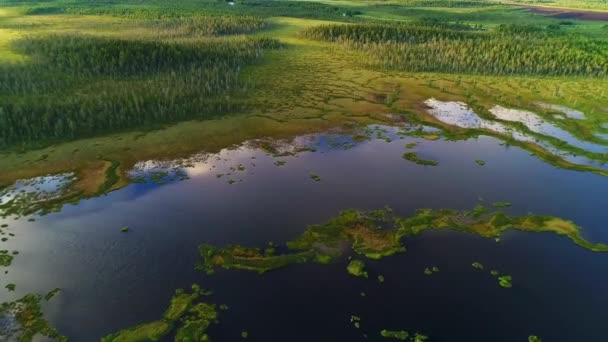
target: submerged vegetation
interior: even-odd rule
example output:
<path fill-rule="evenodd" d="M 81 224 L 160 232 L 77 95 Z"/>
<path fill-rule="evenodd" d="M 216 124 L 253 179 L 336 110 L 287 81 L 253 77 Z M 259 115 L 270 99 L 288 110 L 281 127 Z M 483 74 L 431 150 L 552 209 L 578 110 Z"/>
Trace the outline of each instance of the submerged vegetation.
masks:
<path fill-rule="evenodd" d="M 435 166 L 439 164 L 440 163 L 436 161 L 423 159 L 419 158 L 416 152 L 411 152 L 407 153 L 404 153 L 403 156 L 404 159 L 408 160 L 420 165 L 431 166 Z"/>
<path fill-rule="evenodd" d="M 263 251 L 258 248 L 235 246 L 221 248 L 208 245 L 200 245 L 200 254 L 202 259 L 197 268 L 212 274 L 216 267 L 257 271 L 261 273 L 293 264 L 314 260 L 320 263 L 328 263 L 344 255 L 344 245 L 350 245 L 355 253 L 371 259 L 377 259 L 407 251 L 402 240 L 428 230 L 447 229 L 477 234 L 489 238 L 497 238 L 506 231 L 512 229 L 528 232 L 550 232 L 567 237 L 580 246 L 589 250 L 599 252 L 608 252 L 608 245 L 599 243 L 595 244 L 583 239 L 581 235 L 581 228 L 569 221 L 556 217 L 535 215 L 509 216 L 500 211 L 491 212 L 486 208 L 479 205 L 474 210 L 462 212 L 448 209 L 438 210 L 420 209 L 412 217 L 401 217 L 393 214 L 391 209 L 385 209 L 366 212 L 354 210 L 344 211 L 337 217 L 322 225 L 312 225 L 299 237 L 287 242 L 289 253 L 275 254 L 274 248 Z M 365 276 L 364 265 L 360 260 L 353 260 L 348 267 L 349 274 Z M 500 276 L 499 282 L 502 287 L 511 287 L 511 276 Z M 426 270 L 429 274 L 439 272 L 439 268 L 433 267 Z M 483 270 L 483 265 L 475 261 L 471 266 Z"/>

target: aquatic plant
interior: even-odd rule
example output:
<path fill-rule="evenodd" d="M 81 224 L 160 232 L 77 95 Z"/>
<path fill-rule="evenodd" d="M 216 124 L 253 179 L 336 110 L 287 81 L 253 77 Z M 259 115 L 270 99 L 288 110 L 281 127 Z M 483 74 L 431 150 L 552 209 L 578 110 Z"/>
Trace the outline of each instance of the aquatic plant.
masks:
<path fill-rule="evenodd" d="M 13 256 L 8 254 L 8 251 L 0 251 L 0 266 L 5 267 L 6 267 L 10 266 L 14 258 Z"/>
<path fill-rule="evenodd" d="M 485 165 L 485 161 L 481 160 L 477 160 L 475 161 L 478 165 L 483 166 Z"/>
<path fill-rule="evenodd" d="M 499 276 L 498 278 L 499 284 L 501 287 L 507 288 L 511 288 L 512 286 L 512 277 L 507 275 L 503 276 Z"/>
<path fill-rule="evenodd" d="M 45 295 L 44 298 L 47 301 L 49 301 L 57 295 L 61 290 L 60 288 L 56 288 L 52 290 Z"/>
<path fill-rule="evenodd" d="M 418 333 L 412 334 L 407 331 L 403 330 L 388 330 L 384 329 L 380 331 L 380 336 L 390 339 L 394 339 L 402 341 L 417 342 L 423 342 L 428 340 L 428 336 L 424 335 Z"/>
<path fill-rule="evenodd" d="M 408 332 L 404 330 L 394 331 L 383 329 L 380 333 L 381 336 L 386 338 L 390 338 L 404 341 L 408 339 L 410 336 L 409 332 Z"/>
<path fill-rule="evenodd" d="M 542 342 L 542 339 L 537 336 L 533 335 L 530 335 L 528 338 L 528 342 Z"/>
<path fill-rule="evenodd" d="M 472 265 L 472 267 L 478 269 L 483 270 L 484 268 L 484 267 L 481 263 L 477 262 L 473 262 Z"/>
<path fill-rule="evenodd" d="M 365 270 L 365 263 L 360 260 L 356 259 L 351 261 L 350 262 L 347 266 L 347 269 L 348 273 L 354 276 L 367 278 L 368 274 Z"/>
<path fill-rule="evenodd" d="M 416 152 L 407 152 L 409 153 L 404 153 L 402 157 L 407 160 L 415 163 L 420 165 L 431 166 L 435 166 L 439 164 L 439 162 L 430 160 L 423 159 L 419 158 Z"/>
<path fill-rule="evenodd" d="M 262 253 L 259 248 L 250 248 L 239 246 L 229 246 L 225 248 L 219 248 L 206 244 L 199 246 L 199 253 L 203 258 L 203 262 L 197 264 L 196 268 L 204 271 L 209 274 L 213 273 L 215 267 L 221 267 L 227 269 L 239 269 L 259 272 L 263 273 L 274 269 L 283 267 L 295 263 L 300 263 L 308 261 L 315 256 L 313 251 L 307 251 L 299 253 L 278 255 L 274 255 L 274 252 L 266 253 Z"/>
<path fill-rule="evenodd" d="M 44 319 L 40 304 L 42 297 L 36 294 L 29 294 L 21 298 L 12 302 L 5 302 L 0 305 L 0 322 L 6 320 L 14 320 L 18 324 L 6 326 L 7 329 L 0 329 L 0 337 L 10 340 L 14 339 L 21 342 L 29 342 L 33 341 L 35 336 L 39 335 L 61 342 L 66 342 L 67 338 L 63 336 Z"/>
<path fill-rule="evenodd" d="M 431 269 L 427 267 L 426 269 L 425 267 L 424 274 L 427 275 L 432 275 L 433 273 Z"/>
<path fill-rule="evenodd" d="M 101 339 L 102 342 L 120 342 L 157 341 L 172 331 L 177 327 L 175 341 L 185 342 L 186 341 L 207 341 L 208 337 L 206 331 L 210 324 L 214 322 L 217 318 L 217 313 L 215 305 L 199 301 L 201 296 L 204 296 L 205 292 L 197 285 L 192 285 L 191 292 L 188 293 L 181 289 L 177 289 L 171 300 L 169 307 L 165 312 L 162 319 L 155 321 L 141 324 L 106 336 Z"/>
<path fill-rule="evenodd" d="M 344 255 L 343 245 L 349 245 L 355 253 L 371 259 L 378 259 L 406 251 L 403 240 L 408 237 L 414 236 L 428 230 L 440 230 L 447 229 L 476 234 L 488 238 L 497 238 L 506 231 L 511 229 L 529 232 L 549 232 L 568 237 L 576 244 L 591 251 L 608 252 L 608 244 L 588 242 L 581 235 L 581 228 L 571 222 L 557 217 L 535 215 L 509 216 L 500 211 L 490 212 L 482 205 L 471 211 L 419 209 L 410 217 L 396 216 L 390 208 L 372 211 L 346 210 L 324 224 L 309 226 L 302 235 L 286 243 L 289 253 L 275 254 L 274 248 L 267 254 L 260 249 L 235 245 L 222 248 L 204 244 L 199 247 L 199 252 L 202 258 L 196 268 L 212 274 L 216 267 L 256 271 L 262 273 L 296 263 L 315 261 L 326 264 Z M 477 262 L 471 265 L 480 269 L 484 266 Z M 504 275 L 503 282 L 510 281 L 510 277 Z M 428 270 L 433 273 L 433 267 Z"/>
<path fill-rule="evenodd" d="M 8 284 L 4 287 L 9 291 L 15 291 L 16 285 L 12 283 Z"/>

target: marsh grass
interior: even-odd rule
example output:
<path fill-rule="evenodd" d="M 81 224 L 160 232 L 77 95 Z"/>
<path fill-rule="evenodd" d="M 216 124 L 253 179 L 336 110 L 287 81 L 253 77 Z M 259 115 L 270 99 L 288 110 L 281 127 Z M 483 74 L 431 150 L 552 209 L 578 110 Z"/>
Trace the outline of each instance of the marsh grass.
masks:
<path fill-rule="evenodd" d="M 452 230 L 475 234 L 488 238 L 498 238 L 506 231 L 512 229 L 527 232 L 550 232 L 567 237 L 580 246 L 594 252 L 608 252 L 608 244 L 589 242 L 581 237 L 581 228 L 570 222 L 557 217 L 532 215 L 518 216 L 509 216 L 499 211 L 491 212 L 477 207 L 470 211 L 418 209 L 413 216 L 403 217 L 395 215 L 390 208 L 366 212 L 354 210 L 343 211 L 336 217 L 323 224 L 309 226 L 302 235 L 285 243 L 290 252 L 275 254 L 273 249 L 271 253 L 265 255 L 260 248 L 233 245 L 223 248 L 205 244 L 198 247 L 201 259 L 196 268 L 212 275 L 216 268 L 249 270 L 262 273 L 294 264 L 315 261 L 321 264 L 327 264 L 345 255 L 344 246 L 349 245 L 356 254 L 375 260 L 406 251 L 403 240 L 429 230 Z M 367 277 L 362 260 L 355 259 L 350 262 L 346 270 L 352 274 Z M 507 275 L 499 277 L 499 283 L 504 287 L 509 287 L 511 278 Z M 425 274 L 430 275 L 439 272 L 439 268 L 435 266 L 425 268 Z M 483 265 L 475 261 L 471 267 L 483 270 Z"/>

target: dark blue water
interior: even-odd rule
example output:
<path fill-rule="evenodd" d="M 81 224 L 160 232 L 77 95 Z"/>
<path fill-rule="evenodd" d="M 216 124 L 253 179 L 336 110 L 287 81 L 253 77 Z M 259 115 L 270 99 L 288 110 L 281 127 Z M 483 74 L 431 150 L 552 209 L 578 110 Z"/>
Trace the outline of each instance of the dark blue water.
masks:
<path fill-rule="evenodd" d="M 105 196 L 65 207 L 62 212 L 39 218 L 34 222 L 8 220 L 16 236 L 4 244 L 7 249 L 20 251 L 7 275 L 1 274 L 2 283 L 17 283 L 16 293 L 0 292 L 0 301 L 11 300 L 30 292 L 44 293 L 58 286 L 64 291 L 45 307 L 52 323 L 73 341 L 91 341 L 120 329 L 160 318 L 174 290 L 195 283 L 215 292 L 209 301 L 227 304 L 230 310 L 221 312 L 220 323 L 209 331 L 213 341 L 232 341 L 240 339 L 241 330 L 249 331 L 249 341 L 378 341 L 380 329 L 417 331 L 430 336 L 432 341 L 527 341 L 528 335 L 540 335 L 544 341 L 604 341 L 608 333 L 606 322 L 608 255 L 586 251 L 563 237 L 550 234 L 507 233 L 499 243 L 473 235 L 450 232 L 429 232 L 405 241 L 408 253 L 367 263 L 371 279 L 354 278 L 346 273 L 347 260 L 327 266 L 313 264 L 297 265 L 263 275 L 239 271 L 220 271 L 210 277 L 194 270 L 199 243 L 261 245 L 270 241 L 281 243 L 300 235 L 309 224 L 322 223 L 347 208 L 374 209 L 389 205 L 400 215 L 407 216 L 419 207 L 470 209 L 482 198 L 485 204 L 503 200 L 514 204 L 507 210 L 512 214 L 547 214 L 569 219 L 584 227 L 584 237 L 595 242 L 608 242 L 607 212 L 608 178 L 592 174 L 556 169 L 518 148 L 500 146 L 498 140 L 491 138 L 454 142 L 396 139 L 389 143 L 379 139 L 361 143 L 350 149 L 327 148 L 325 138 L 315 152 L 303 152 L 296 156 L 275 158 L 251 147 L 225 151 L 187 170 L 190 180 L 158 185 L 153 183 L 135 184 Z M 499 288 L 496 278 L 469 266 L 475 261 L 513 276 L 513 289 Z M 439 167 L 425 167 L 403 160 L 402 153 L 415 150 L 420 157 L 439 161 Z M 428 266 L 439 266 L 440 272 L 428 277 L 422 272 Z M 351 315 L 361 316 L 361 329 L 355 329 L 350 321 Z M 421 143 L 410 151 L 403 146 L 413 140 Z M 322 177 L 319 183 L 310 179 L 310 172 Z M 387 280 L 381 284 L 374 279 L 381 273 Z M 288 161 L 283 167 L 274 166 L 276 160 Z M 477 158 L 487 162 L 482 168 L 474 162 Z M 246 171 L 230 171 L 241 163 Z M 122 226 L 130 226 L 129 233 L 120 232 Z M 217 179 L 216 173 L 233 173 Z"/>

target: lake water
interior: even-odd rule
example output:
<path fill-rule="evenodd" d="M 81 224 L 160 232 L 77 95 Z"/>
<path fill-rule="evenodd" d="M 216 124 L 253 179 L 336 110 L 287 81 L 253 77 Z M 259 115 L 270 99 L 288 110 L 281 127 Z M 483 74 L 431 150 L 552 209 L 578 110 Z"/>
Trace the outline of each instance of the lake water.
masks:
<path fill-rule="evenodd" d="M 26 218 L 2 220 L 16 236 L 3 243 L 3 248 L 19 252 L 1 282 L 17 284 L 16 292 L 0 291 L 0 301 L 13 300 L 29 292 L 45 293 L 59 286 L 63 291 L 44 307 L 52 324 L 73 341 L 92 341 L 117 330 L 160 318 L 176 288 L 187 288 L 194 282 L 215 293 L 208 301 L 229 306 L 209 332 L 213 341 L 238 341 L 242 330 L 249 332 L 247 341 L 380 341 L 380 329 L 416 331 L 430 336 L 430 341 L 527 341 L 528 335 L 538 335 L 545 341 L 603 341 L 608 334 L 606 322 L 608 253 L 592 253 L 557 235 L 508 232 L 499 242 L 470 234 L 430 231 L 405 241 L 406 253 L 376 261 L 366 261 L 370 279 L 356 278 L 346 273 L 346 258 L 332 265 L 302 264 L 259 275 L 253 272 L 221 270 L 209 276 L 194 269 L 198 244 L 264 246 L 267 242 L 282 243 L 299 235 L 311 224 L 325 222 L 346 208 L 375 209 L 390 205 L 398 215 L 408 216 L 418 208 L 470 209 L 482 200 L 487 205 L 499 201 L 511 202 L 509 214 L 547 214 L 571 220 L 584 228 L 583 237 L 594 242 L 608 242 L 606 199 L 608 195 L 608 178 L 594 174 L 558 169 L 541 161 L 520 148 L 503 146 L 496 138 L 484 137 L 462 141 L 432 141 L 409 137 L 399 139 L 394 128 L 385 127 L 390 142 L 378 138 L 351 145 L 349 137 L 330 133 L 294 138 L 295 145 L 315 148 L 292 156 L 274 157 L 252 143 L 214 155 L 203 154 L 179 163 L 148 163 L 138 165 L 131 175 L 145 177 L 164 170 L 176 171 L 183 180 L 138 183 L 101 197 L 86 200 L 30 222 Z M 470 267 L 476 261 L 513 277 L 513 289 L 500 288 L 495 277 Z M 439 161 L 439 166 L 421 166 L 401 158 L 404 152 L 416 152 L 420 158 Z M 361 317 L 361 329 L 356 329 L 350 321 L 351 314 Z M 425 267 L 439 266 L 440 272 L 427 277 Z M 409 142 L 419 142 L 413 149 L 404 147 Z M 375 280 L 377 275 L 385 276 L 384 284 Z M 318 183 L 311 179 L 311 173 L 322 178 Z M 120 231 L 123 225 L 131 228 L 127 234 Z M 478 159 L 486 161 L 484 167 L 474 163 Z"/>

